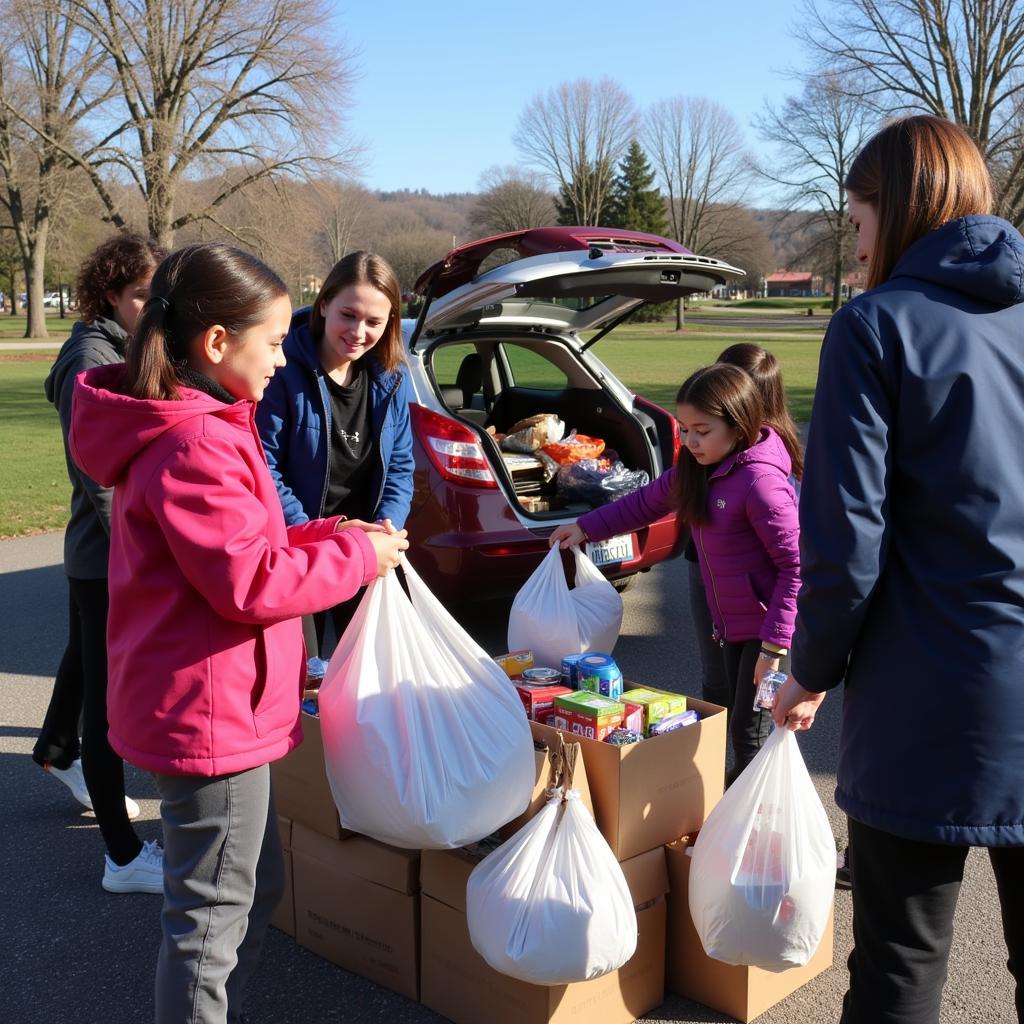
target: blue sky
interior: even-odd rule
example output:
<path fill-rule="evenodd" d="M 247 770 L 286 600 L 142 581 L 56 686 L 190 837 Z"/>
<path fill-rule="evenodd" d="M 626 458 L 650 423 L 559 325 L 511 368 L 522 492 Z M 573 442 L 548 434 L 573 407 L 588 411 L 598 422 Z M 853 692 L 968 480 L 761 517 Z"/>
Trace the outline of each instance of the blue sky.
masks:
<path fill-rule="evenodd" d="M 798 88 L 784 73 L 805 61 L 789 30 L 799 11 L 799 0 L 733 0 L 729 4 L 680 0 L 654 5 L 618 0 L 519 0 L 515 4 L 396 0 L 335 3 L 337 36 L 358 54 L 361 75 L 355 86 L 349 129 L 365 145 L 363 182 L 372 190 L 425 189 L 435 193 L 475 191 L 480 174 L 489 166 L 524 162 L 511 141 L 517 119 L 530 98 L 565 80 L 610 76 L 629 92 L 640 107 L 674 96 L 708 96 L 732 111 L 752 147 L 758 143 L 750 123 L 766 99 L 775 103 Z"/>

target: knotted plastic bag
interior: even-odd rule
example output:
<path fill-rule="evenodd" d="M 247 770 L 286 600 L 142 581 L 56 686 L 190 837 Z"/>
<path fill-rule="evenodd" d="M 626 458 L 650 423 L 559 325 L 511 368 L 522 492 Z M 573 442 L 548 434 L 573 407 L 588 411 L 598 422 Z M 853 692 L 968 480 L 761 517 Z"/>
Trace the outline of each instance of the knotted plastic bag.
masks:
<path fill-rule="evenodd" d="M 776 728 L 756 756 L 711 811 L 694 844 L 689 885 L 689 906 L 694 925 L 708 956 L 730 964 L 754 966 L 776 972 L 806 964 L 815 953 L 826 929 L 833 902 L 836 862 L 835 846 L 828 819 L 802 758 L 795 736 L 790 730 Z"/>
<path fill-rule="evenodd" d="M 545 807 L 508 841 L 484 859 L 471 873 L 467 888 L 467 922 L 473 947 L 497 971 L 526 982 L 544 985 L 560 985 L 596 978 L 619 968 L 633 956 L 637 942 L 637 921 L 632 899 L 622 869 L 569 781 L 551 791 Z M 579 746 L 562 747 L 575 754 Z"/>
<path fill-rule="evenodd" d="M 520 699 L 506 675 L 446 611 L 407 563 L 403 564 L 412 604 L 393 572 L 372 582 L 330 661 L 318 698 L 327 774 L 343 826 L 395 846 L 414 849 L 456 848 L 480 840 L 527 808 L 536 776 L 532 735 Z"/>
<path fill-rule="evenodd" d="M 517 594 L 512 605 L 507 637 L 509 650 L 531 649 L 537 666 L 558 667 L 564 654 L 597 651 L 610 654 L 618 638 L 623 614 L 622 598 L 578 546 L 572 548 L 576 566 L 576 585 L 570 591 L 563 568 L 560 549 L 555 545 L 547 554 Z"/>

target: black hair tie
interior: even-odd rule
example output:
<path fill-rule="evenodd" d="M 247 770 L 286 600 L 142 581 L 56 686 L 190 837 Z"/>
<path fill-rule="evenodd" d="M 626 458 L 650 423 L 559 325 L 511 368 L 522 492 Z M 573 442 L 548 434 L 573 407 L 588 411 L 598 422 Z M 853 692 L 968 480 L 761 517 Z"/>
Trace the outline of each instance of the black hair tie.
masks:
<path fill-rule="evenodd" d="M 162 296 L 154 295 L 149 298 L 149 303 L 159 304 L 165 314 L 169 313 L 171 310 L 171 305 L 168 299 Z"/>

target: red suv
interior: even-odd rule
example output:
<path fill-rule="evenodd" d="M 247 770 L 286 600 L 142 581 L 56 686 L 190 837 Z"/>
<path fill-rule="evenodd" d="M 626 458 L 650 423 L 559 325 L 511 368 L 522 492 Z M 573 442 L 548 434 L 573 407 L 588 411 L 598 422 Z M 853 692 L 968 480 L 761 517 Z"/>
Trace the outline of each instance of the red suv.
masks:
<path fill-rule="evenodd" d="M 536 458 L 503 452 L 497 439 L 520 421 L 540 413 L 556 414 L 569 430 L 604 440 L 629 470 L 643 470 L 651 480 L 672 464 L 680 445 L 674 415 L 631 393 L 594 354 L 594 345 L 645 302 L 656 303 L 707 290 L 743 273 L 730 265 L 694 254 L 668 239 L 636 232 L 584 227 L 552 227 L 515 232 L 460 246 L 423 273 L 415 288 L 423 303 L 417 320 L 403 321 L 414 399 L 411 409 L 416 465 L 414 494 L 408 523 L 411 561 L 437 595 L 449 603 L 514 593 L 532 572 L 547 549 L 546 538 L 556 526 L 576 519 L 592 505 L 562 498 Z M 676 544 L 675 521 L 668 516 L 642 531 L 587 546 L 589 555 L 611 580 L 625 579 L 670 556 Z"/>

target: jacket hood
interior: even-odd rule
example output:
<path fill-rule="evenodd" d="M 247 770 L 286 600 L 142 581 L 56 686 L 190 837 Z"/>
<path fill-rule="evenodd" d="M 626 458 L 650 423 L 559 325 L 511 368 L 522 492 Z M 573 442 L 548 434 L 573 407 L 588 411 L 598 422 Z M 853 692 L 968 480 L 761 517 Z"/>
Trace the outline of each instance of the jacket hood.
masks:
<path fill-rule="evenodd" d="M 285 342 L 285 354 L 287 359 L 295 361 L 305 367 L 315 376 L 322 375 L 318 352 L 318 345 L 309 328 L 309 316 L 311 307 L 304 307 L 293 313 L 289 334 Z M 389 391 L 401 377 L 400 371 L 387 372 L 370 351 L 363 358 L 372 381 Z"/>
<path fill-rule="evenodd" d="M 761 463 L 779 469 L 787 478 L 792 472 L 792 461 L 783 441 L 771 427 L 761 427 L 760 438 L 754 445 L 727 458 L 715 468 L 711 474 L 711 479 L 723 476 L 735 466 Z"/>
<path fill-rule="evenodd" d="M 999 306 L 1009 306 L 1024 302 L 1024 238 L 1010 223 L 996 216 L 973 215 L 951 221 L 922 237 L 907 248 L 897 261 L 890 278 L 911 277 L 929 282 Z"/>
<path fill-rule="evenodd" d="M 229 406 L 207 394 L 186 386 L 180 388 L 181 399 L 176 401 L 141 400 L 122 393 L 124 366 L 110 364 L 85 371 L 76 380 L 69 445 L 75 463 L 90 477 L 106 487 L 114 486 L 132 460 L 149 444 L 168 430 L 208 415 L 216 415 L 249 430 L 254 403 L 241 400 Z"/>
<path fill-rule="evenodd" d="M 115 321 L 104 318 L 98 318 L 92 322 L 76 321 L 69 337 L 62 346 L 44 383 L 44 392 L 49 402 L 55 403 L 62 389 L 66 375 L 72 367 L 81 367 L 84 361 L 88 362 L 91 353 L 95 353 L 97 363 L 113 362 L 112 355 L 123 361 L 128 335 Z"/>

